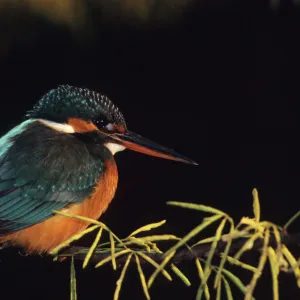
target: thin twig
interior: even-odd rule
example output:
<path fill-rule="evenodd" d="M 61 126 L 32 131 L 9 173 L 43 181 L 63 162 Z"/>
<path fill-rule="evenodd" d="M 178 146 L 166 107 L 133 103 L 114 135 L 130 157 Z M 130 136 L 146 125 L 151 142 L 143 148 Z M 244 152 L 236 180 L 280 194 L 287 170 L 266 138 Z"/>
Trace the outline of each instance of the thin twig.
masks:
<path fill-rule="evenodd" d="M 201 258 L 205 258 L 208 254 L 211 247 L 211 243 L 206 244 L 200 244 L 190 249 L 185 248 L 177 251 L 170 261 L 172 263 L 179 264 L 184 261 L 193 261 L 196 257 Z M 89 248 L 77 246 L 72 246 L 62 254 L 59 256 L 67 256 L 74 255 L 74 260 L 84 260 L 86 255 L 86 254 L 77 253 L 84 250 L 88 251 Z M 300 233 L 294 234 L 290 234 L 282 233 L 281 236 L 281 244 L 298 246 L 300 243 Z M 238 251 L 247 240 L 241 238 L 233 241 L 230 248 L 229 255 L 234 255 L 236 251 Z M 100 253 L 96 251 L 91 257 L 90 260 L 92 262 L 98 262 L 102 260 L 111 255 L 110 251 Z M 147 252 L 147 256 L 148 256 L 158 263 L 162 262 L 165 258 L 164 253 Z M 217 245 L 215 255 L 218 256 L 224 251 L 227 243 L 220 240 Z M 260 251 L 263 245 L 263 239 L 258 238 L 255 242 L 251 250 L 253 252 Z M 116 261 L 119 266 L 122 265 L 126 262 L 126 256 L 122 256 L 116 259 Z M 275 247 L 276 245 L 276 239 L 273 234 L 270 238 L 269 245 Z M 141 259 L 141 264 L 145 264 L 145 261 Z"/>

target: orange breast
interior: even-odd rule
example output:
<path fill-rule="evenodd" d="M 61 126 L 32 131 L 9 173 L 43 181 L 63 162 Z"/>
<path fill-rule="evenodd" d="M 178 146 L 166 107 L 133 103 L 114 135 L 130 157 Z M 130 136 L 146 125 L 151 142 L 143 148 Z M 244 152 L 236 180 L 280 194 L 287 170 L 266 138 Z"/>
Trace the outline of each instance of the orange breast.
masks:
<path fill-rule="evenodd" d="M 61 243 L 69 238 L 73 235 L 85 229 L 89 224 L 80 220 L 66 217 L 59 215 L 55 215 L 45 221 L 19 231 L 1 238 L 0 242 L 8 242 L 11 244 L 21 246 L 29 253 L 38 252 L 36 253 L 48 252 Z M 62 210 L 63 212 L 88 217 L 94 219 L 98 219 L 107 208 L 114 196 L 116 190 L 118 179 L 118 174 L 116 165 L 113 159 L 106 164 L 107 169 L 104 176 L 99 181 L 92 195 L 81 203 L 72 205 Z"/>

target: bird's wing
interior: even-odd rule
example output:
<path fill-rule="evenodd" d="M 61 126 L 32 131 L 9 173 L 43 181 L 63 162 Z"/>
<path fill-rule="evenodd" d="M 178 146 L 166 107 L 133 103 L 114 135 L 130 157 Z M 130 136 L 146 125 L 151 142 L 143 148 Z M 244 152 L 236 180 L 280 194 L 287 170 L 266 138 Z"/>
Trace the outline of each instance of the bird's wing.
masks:
<path fill-rule="evenodd" d="M 70 204 L 82 201 L 92 193 L 98 179 L 104 173 L 104 163 L 87 149 L 86 145 L 72 135 L 59 132 L 49 128 L 37 121 L 26 121 L 11 131 L 5 136 L 0 139 L 0 235 L 10 233 L 31 226 L 48 218 L 53 214 L 53 210 L 58 210 Z"/>

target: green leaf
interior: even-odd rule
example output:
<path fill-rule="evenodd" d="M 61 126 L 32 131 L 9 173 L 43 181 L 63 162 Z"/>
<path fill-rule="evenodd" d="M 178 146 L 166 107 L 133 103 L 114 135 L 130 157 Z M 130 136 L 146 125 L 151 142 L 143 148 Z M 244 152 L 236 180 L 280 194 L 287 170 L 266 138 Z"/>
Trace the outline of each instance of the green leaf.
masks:
<path fill-rule="evenodd" d="M 148 245 L 144 242 L 138 238 L 134 237 L 129 237 L 127 242 L 124 242 L 123 245 L 125 246 L 134 245 L 138 245 L 146 248 L 147 252 L 150 252 L 151 249 L 150 249 L 149 245 Z"/>
<path fill-rule="evenodd" d="M 245 295 L 247 291 L 247 289 L 245 285 L 244 285 L 240 279 L 231 272 L 226 269 L 223 269 L 223 274 L 224 274 L 240 289 Z M 252 299 L 254 299 L 253 296 Z"/>
<path fill-rule="evenodd" d="M 206 267 L 209 267 L 210 269 L 212 259 L 218 243 L 221 237 L 226 221 L 225 217 L 221 222 L 217 229 L 216 233 L 215 238 L 211 246 L 209 253 L 208 252 L 208 257 L 206 261 L 206 266 L 204 270 L 204 274 L 206 273 L 205 271 Z"/>
<path fill-rule="evenodd" d="M 66 247 L 69 246 L 70 243 L 79 239 L 86 234 L 91 232 L 99 227 L 98 225 L 94 225 L 94 226 L 88 228 L 82 231 L 77 234 L 74 235 L 62 243 L 60 244 L 52 250 L 51 250 L 50 254 L 52 255 L 56 255 L 61 249 Z"/>
<path fill-rule="evenodd" d="M 221 284 L 221 277 L 224 266 L 226 262 L 231 245 L 232 241 L 232 239 L 229 239 L 227 242 L 225 249 L 222 255 L 220 263 L 216 276 L 215 275 L 214 287 L 216 287 Z M 234 230 L 234 225 L 232 220 L 230 219 L 229 218 L 230 224 L 231 222 L 230 227 L 229 236 Z"/>
<path fill-rule="evenodd" d="M 108 256 L 110 257 L 107 257 L 99 262 L 95 267 L 96 268 L 97 268 L 103 265 L 111 260 L 112 260 L 112 256 Z M 130 249 L 125 249 L 123 250 L 122 250 L 116 253 L 114 256 L 116 258 L 127 253 L 132 252 L 132 250 Z"/>
<path fill-rule="evenodd" d="M 273 300 L 279 300 L 279 291 L 278 282 L 279 268 L 277 259 L 276 254 L 273 248 L 272 247 L 268 247 L 268 254 L 271 272 L 272 276 L 273 290 Z"/>
<path fill-rule="evenodd" d="M 101 227 L 91 247 L 90 247 L 88 252 L 85 257 L 83 264 L 83 268 L 85 268 L 87 266 L 90 259 L 96 248 L 98 244 L 102 234 L 103 228 Z"/>
<path fill-rule="evenodd" d="M 135 255 L 134 253 L 135 256 L 137 267 L 139 273 L 142 286 L 143 290 L 147 300 L 150 300 L 150 297 L 146 281 L 142 268 L 140 262 L 139 258 L 136 253 Z"/>
<path fill-rule="evenodd" d="M 259 260 L 259 264 L 258 265 L 257 270 L 253 275 L 251 280 L 247 287 L 247 290 L 245 296 L 245 300 L 249 300 L 252 299 L 252 296 L 257 283 L 258 278 L 260 277 L 265 266 L 266 261 L 268 256 L 267 255 L 267 250 L 269 242 L 270 234 L 269 228 L 268 227 L 265 231 L 264 242 Z"/>
<path fill-rule="evenodd" d="M 213 237 L 209 237 L 201 240 L 191 246 L 192 248 L 196 246 L 201 244 L 210 243 L 214 241 L 215 237 L 216 236 L 211 236 Z"/>
<path fill-rule="evenodd" d="M 300 214 L 300 211 L 298 211 L 294 216 L 287 221 L 283 228 L 285 229 L 283 230 L 287 230 L 288 227 L 298 218 L 299 218 Z"/>
<path fill-rule="evenodd" d="M 106 227 L 107 226 L 103 223 L 93 219 L 87 217 L 76 215 L 70 214 L 65 212 L 53 210 L 54 213 L 67 217 L 72 218 L 79 219 L 79 220 L 87 222 L 93 224 L 98 225 L 102 227 Z"/>
<path fill-rule="evenodd" d="M 253 193 L 252 191 L 253 197 L 253 209 L 255 220 L 257 223 L 260 222 L 260 204 L 259 200 L 258 193 L 257 189 L 253 189 Z"/>
<path fill-rule="evenodd" d="M 114 270 L 116 270 L 116 266 L 115 251 L 115 242 L 112 234 L 110 231 L 109 235 L 111 246 L 111 251 L 112 265 Z"/>
<path fill-rule="evenodd" d="M 158 272 L 161 272 L 169 261 L 174 255 L 176 251 L 174 251 L 172 252 L 166 256 L 162 263 L 160 264 L 158 268 L 156 268 L 156 269 L 150 277 L 148 281 L 148 287 L 150 288 L 158 274 L 160 273 Z"/>
<path fill-rule="evenodd" d="M 221 237 L 225 224 L 227 220 L 225 217 L 221 222 L 217 229 L 215 237 L 215 239 L 212 244 L 210 250 L 208 254 L 208 257 L 205 264 L 204 273 L 204 277 L 199 288 L 196 296 L 196 300 L 200 300 L 201 299 L 204 288 L 205 285 L 209 278 L 211 271 L 211 265 L 212 259 L 214 255 L 217 245 L 217 244 Z"/>
<path fill-rule="evenodd" d="M 273 232 L 277 245 L 278 248 L 281 248 L 281 235 L 280 235 L 278 227 L 275 225 L 273 225 L 272 228 L 273 228 Z"/>
<path fill-rule="evenodd" d="M 235 255 L 234 258 L 238 260 L 244 253 L 245 252 L 251 249 L 252 249 L 253 246 L 256 239 L 261 238 L 261 233 L 257 232 L 256 232 L 246 241 L 240 249 Z"/>
<path fill-rule="evenodd" d="M 161 226 L 166 223 L 166 220 L 162 220 L 162 221 L 155 223 L 153 223 L 143 226 L 136 230 L 132 232 L 129 236 L 130 237 L 135 235 L 141 232 L 148 231 L 149 231 L 153 229 Z"/>
<path fill-rule="evenodd" d="M 190 203 L 171 201 L 167 202 L 168 205 L 178 206 L 184 208 L 201 211 L 210 213 L 214 214 L 218 214 L 225 215 L 227 214 L 220 210 L 218 210 L 212 207 L 199 204 Z"/>
<path fill-rule="evenodd" d="M 188 278 L 184 275 L 180 269 L 173 264 L 171 264 L 171 268 L 174 273 L 188 286 L 191 286 L 191 283 Z"/>
<path fill-rule="evenodd" d="M 74 263 L 74 256 L 72 256 L 71 259 L 70 276 L 70 300 L 77 300 L 76 282 L 76 275 Z"/>
<path fill-rule="evenodd" d="M 207 282 L 209 277 L 210 277 L 211 271 L 211 269 L 209 269 L 207 274 L 205 276 L 205 272 L 203 278 L 198 289 L 196 296 L 196 300 L 200 300 L 202 299 L 203 291 L 205 294 L 206 285 L 207 287 L 206 282 Z M 205 296 L 206 298 L 206 295 Z"/>
<path fill-rule="evenodd" d="M 298 287 L 300 288 L 300 269 L 298 265 L 297 261 L 293 255 L 285 245 L 282 245 L 282 252 L 286 258 L 290 265 L 293 270 L 294 274 L 296 278 Z"/>
<path fill-rule="evenodd" d="M 221 295 L 222 285 L 222 281 L 221 281 L 220 282 L 219 281 L 217 285 L 216 289 L 217 287 L 216 296 L 216 300 L 221 300 Z"/>
<path fill-rule="evenodd" d="M 233 298 L 231 288 L 228 282 L 224 276 L 222 276 L 222 279 L 224 284 L 227 297 L 228 300 L 233 300 Z"/>
<path fill-rule="evenodd" d="M 253 266 L 240 261 L 240 260 L 234 258 L 230 256 L 227 256 L 227 261 L 232 264 L 238 266 L 242 268 L 250 271 L 256 273 L 254 272 L 258 272 L 258 269 L 257 268 Z"/>
<path fill-rule="evenodd" d="M 202 286 L 202 282 L 204 279 L 204 273 L 199 259 L 197 257 L 196 260 L 195 260 L 199 276 L 199 277 L 201 281 L 201 285 L 200 287 Z M 204 293 L 206 300 L 210 300 L 210 295 L 208 286 L 205 282 L 204 287 Z"/>
<path fill-rule="evenodd" d="M 119 279 L 116 284 L 117 285 L 116 288 L 114 295 L 114 300 L 118 300 L 123 281 L 129 264 L 132 256 L 132 253 L 130 253 L 127 258 L 126 262 L 123 268 Z"/>
<path fill-rule="evenodd" d="M 176 244 L 168 250 L 165 254 L 165 256 L 169 255 L 171 252 L 175 251 L 189 240 L 200 232 L 208 226 L 222 217 L 222 215 L 214 215 L 214 216 L 207 218 L 205 218 L 201 224 L 196 227 L 191 231 L 183 238 Z"/>
<path fill-rule="evenodd" d="M 145 254 L 141 252 L 136 252 L 136 254 L 140 256 L 145 260 L 152 265 L 157 269 L 160 267 L 158 263 L 156 262 L 151 258 Z M 169 281 L 172 281 L 172 277 L 170 275 L 166 270 L 162 269 L 161 271 L 163 276 L 164 275 Z"/>
<path fill-rule="evenodd" d="M 141 243 L 146 243 L 156 241 L 162 241 L 175 240 L 179 240 L 181 239 L 175 236 L 176 235 L 167 234 L 163 234 L 161 235 L 155 235 L 143 237 L 129 237 L 130 240 L 137 240 L 143 242 Z"/>

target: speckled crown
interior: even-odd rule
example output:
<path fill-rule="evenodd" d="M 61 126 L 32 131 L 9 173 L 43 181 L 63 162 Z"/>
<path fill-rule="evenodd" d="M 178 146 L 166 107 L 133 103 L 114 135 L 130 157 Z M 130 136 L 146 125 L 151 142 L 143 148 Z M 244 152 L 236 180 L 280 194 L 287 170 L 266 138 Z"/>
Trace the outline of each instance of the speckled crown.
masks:
<path fill-rule="evenodd" d="M 26 114 L 26 117 L 31 118 L 42 118 L 57 122 L 66 122 L 68 118 L 72 117 L 75 118 L 80 118 L 89 121 L 97 120 L 104 117 L 107 121 L 121 124 L 126 128 L 126 124 L 122 114 L 118 108 L 112 102 L 107 96 L 85 88 L 80 88 L 67 85 L 61 85 L 56 88 L 51 90 L 41 98 L 37 104 Z"/>

